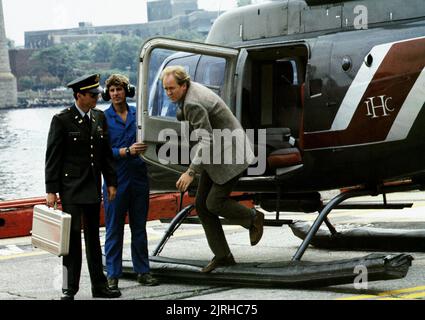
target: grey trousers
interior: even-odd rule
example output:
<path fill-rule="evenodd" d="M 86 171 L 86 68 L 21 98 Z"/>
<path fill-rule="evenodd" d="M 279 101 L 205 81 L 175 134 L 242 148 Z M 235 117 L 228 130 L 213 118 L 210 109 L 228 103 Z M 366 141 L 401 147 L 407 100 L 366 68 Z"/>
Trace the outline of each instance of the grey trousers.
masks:
<path fill-rule="evenodd" d="M 254 214 L 253 210 L 242 205 L 236 201 L 230 199 L 230 195 L 234 187 L 239 180 L 239 176 L 222 185 L 218 185 L 212 181 L 208 174 L 204 171 L 201 175 L 198 188 L 196 200 L 196 206 L 197 212 L 205 232 L 209 246 L 216 258 L 221 258 L 225 257 L 231 252 L 227 242 L 219 217 L 220 216 L 230 221 L 247 229 L 251 228 Z"/>

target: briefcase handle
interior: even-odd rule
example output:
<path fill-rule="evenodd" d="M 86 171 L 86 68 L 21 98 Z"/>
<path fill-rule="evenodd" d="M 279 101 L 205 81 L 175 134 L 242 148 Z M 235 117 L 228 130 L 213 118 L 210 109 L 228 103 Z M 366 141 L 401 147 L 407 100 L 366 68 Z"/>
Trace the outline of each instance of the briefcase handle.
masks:
<path fill-rule="evenodd" d="M 53 209 L 56 211 L 60 211 L 62 215 L 63 215 L 67 214 L 61 210 L 58 210 L 58 204 L 57 201 L 54 205 Z"/>

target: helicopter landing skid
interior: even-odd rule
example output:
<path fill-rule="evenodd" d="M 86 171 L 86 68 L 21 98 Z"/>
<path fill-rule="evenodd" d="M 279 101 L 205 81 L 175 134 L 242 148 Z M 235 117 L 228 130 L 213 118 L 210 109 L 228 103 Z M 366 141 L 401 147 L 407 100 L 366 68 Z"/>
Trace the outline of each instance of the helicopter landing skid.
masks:
<path fill-rule="evenodd" d="M 337 235 L 338 233 L 334 227 L 332 226 L 327 217 L 332 210 L 336 208 L 343 202 L 348 199 L 357 197 L 366 196 L 376 196 L 380 194 L 385 194 L 397 192 L 402 192 L 414 190 L 423 188 L 423 186 L 419 184 L 411 183 L 407 184 L 391 186 L 382 186 L 378 188 L 370 189 L 356 189 L 349 191 L 341 193 L 332 199 L 322 210 L 306 235 L 304 240 L 294 256 L 292 260 L 295 261 L 300 261 L 308 247 L 312 242 L 323 222 L 326 222 L 326 224 L 330 230 L 333 236 Z"/>
<path fill-rule="evenodd" d="M 338 235 L 338 232 L 328 219 L 328 216 L 332 210 L 338 207 L 343 202 L 348 199 L 364 196 L 376 196 L 380 194 L 385 194 L 397 192 L 401 192 L 418 189 L 422 189 L 422 185 L 410 183 L 398 186 L 383 186 L 379 188 L 369 189 L 357 189 L 340 193 L 340 194 L 333 198 L 321 211 L 310 229 L 306 234 L 302 243 L 296 252 L 291 261 L 300 261 L 305 253 L 308 247 L 312 242 L 322 224 L 325 223 L 333 236 Z M 191 204 L 179 212 L 172 221 L 163 238 L 153 253 L 153 257 L 158 257 L 167 243 L 177 230 L 184 222 L 195 208 L 194 204 Z"/>
<path fill-rule="evenodd" d="M 233 266 L 217 268 L 211 274 L 202 273 L 201 269 L 209 262 L 205 261 L 184 260 L 161 257 L 150 257 L 151 273 L 165 282 L 199 283 L 217 284 L 229 286 L 280 287 L 289 288 L 294 287 L 298 288 L 302 287 L 309 288 L 353 283 L 358 275 L 352 271 L 359 265 L 366 267 L 368 271 L 368 281 L 374 281 L 400 279 L 405 277 L 414 257 L 404 254 L 383 254 L 375 253 L 359 258 L 334 261 L 320 262 L 292 261 L 239 263 Z M 130 277 L 135 277 L 131 260 L 123 260 L 123 275 Z"/>

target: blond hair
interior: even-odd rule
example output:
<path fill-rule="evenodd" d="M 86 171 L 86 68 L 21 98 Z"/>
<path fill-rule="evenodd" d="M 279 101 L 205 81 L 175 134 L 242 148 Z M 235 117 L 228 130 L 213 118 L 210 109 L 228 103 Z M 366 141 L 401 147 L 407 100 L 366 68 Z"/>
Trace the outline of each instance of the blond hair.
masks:
<path fill-rule="evenodd" d="M 120 74 L 113 74 L 107 79 L 105 84 L 106 86 L 107 91 L 109 91 L 112 86 L 127 88 L 128 87 L 130 83 L 129 79 L 125 76 Z"/>
<path fill-rule="evenodd" d="M 185 84 L 189 87 L 190 86 L 191 78 L 184 67 L 182 66 L 169 66 L 162 71 L 160 79 L 163 81 L 165 77 L 166 77 L 170 75 L 174 76 L 178 85 L 181 86 Z"/>

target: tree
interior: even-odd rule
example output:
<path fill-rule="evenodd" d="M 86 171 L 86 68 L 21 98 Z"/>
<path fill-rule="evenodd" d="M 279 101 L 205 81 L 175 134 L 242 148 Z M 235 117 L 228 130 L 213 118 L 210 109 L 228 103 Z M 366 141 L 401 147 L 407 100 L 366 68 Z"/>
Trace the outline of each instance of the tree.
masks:
<path fill-rule="evenodd" d="M 30 59 L 29 63 L 32 69 L 28 75 L 28 77 L 19 82 L 20 88 L 43 89 L 48 89 L 58 85 L 63 85 L 84 74 L 96 73 L 100 73 L 103 81 L 113 73 L 120 73 L 130 77 L 132 84 L 137 82 L 138 59 L 141 47 L 146 39 L 136 36 L 130 36 L 119 38 L 113 35 L 104 35 L 94 40 L 77 42 L 67 45 L 57 45 L 36 51 Z M 183 40 L 188 40 L 201 42 L 205 42 L 205 35 L 196 31 L 184 30 L 178 30 L 174 33 L 167 36 Z"/>
<path fill-rule="evenodd" d="M 32 69 L 31 74 L 38 77 L 39 79 L 43 76 L 50 76 L 57 77 L 62 83 L 66 79 L 72 78 L 75 74 L 74 72 L 77 61 L 77 59 L 72 53 L 69 47 L 61 45 L 44 49 L 33 54 L 31 58 Z"/>
<path fill-rule="evenodd" d="M 112 67 L 124 71 L 126 69 L 127 73 L 131 70 L 137 70 L 138 57 L 139 53 L 142 43 L 142 39 L 138 37 L 123 37 L 114 47 L 112 58 Z"/>
<path fill-rule="evenodd" d="M 48 90 L 51 89 L 61 86 L 62 84 L 61 80 L 58 77 L 45 75 L 40 78 L 40 83 L 42 84 L 43 88 Z"/>
<path fill-rule="evenodd" d="M 86 41 L 81 41 L 75 43 L 71 46 L 72 54 L 76 57 L 77 61 L 86 62 L 92 62 L 94 59 L 93 49 L 92 48 L 94 47 L 90 42 Z"/>
<path fill-rule="evenodd" d="M 170 35 L 171 38 L 173 38 L 181 40 L 186 40 L 198 42 L 204 42 L 206 38 L 206 36 L 201 33 L 191 30 L 185 30 L 181 29 Z"/>
<path fill-rule="evenodd" d="M 92 54 L 93 54 L 94 58 L 94 62 L 104 63 L 112 61 L 111 60 L 111 58 L 113 54 L 113 44 L 116 38 L 109 35 L 104 35 L 95 43 Z"/>
<path fill-rule="evenodd" d="M 18 85 L 19 91 L 23 91 L 32 89 L 34 85 L 34 81 L 33 81 L 32 77 L 28 76 L 23 76 L 18 79 Z"/>

